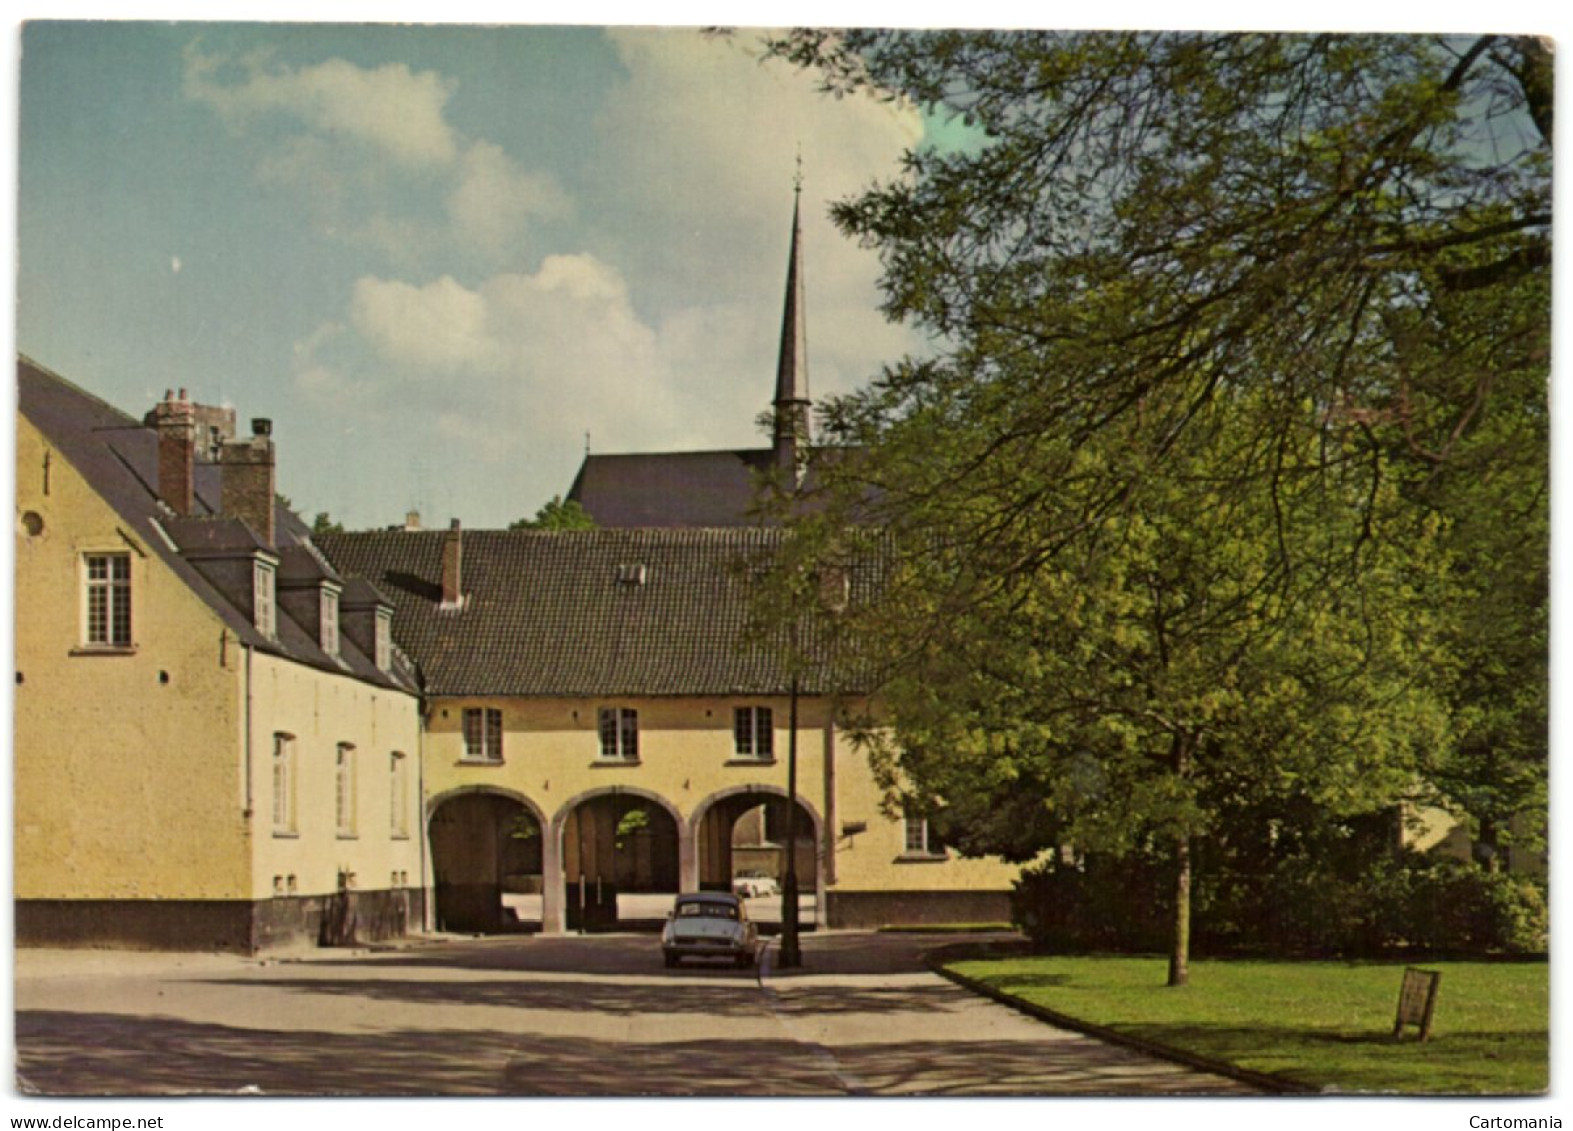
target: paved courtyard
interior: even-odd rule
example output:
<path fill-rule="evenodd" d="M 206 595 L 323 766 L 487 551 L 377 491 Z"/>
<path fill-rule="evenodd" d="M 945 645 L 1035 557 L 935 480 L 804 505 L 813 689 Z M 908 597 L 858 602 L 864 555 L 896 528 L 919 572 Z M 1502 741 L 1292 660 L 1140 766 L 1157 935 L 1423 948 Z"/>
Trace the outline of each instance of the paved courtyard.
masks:
<path fill-rule="evenodd" d="M 1246 1093 L 1247 1087 L 1047 1026 L 969 993 L 929 972 L 921 961 L 934 936 L 829 932 L 806 936 L 801 970 L 773 970 L 774 945 L 759 973 L 689 966 L 668 972 L 653 936 L 525 937 L 443 942 L 383 953 L 315 952 L 286 960 L 22 950 L 16 956 L 15 1010 L 19 1090 L 44 1094 L 507 1095 L 1154 1095 Z"/>

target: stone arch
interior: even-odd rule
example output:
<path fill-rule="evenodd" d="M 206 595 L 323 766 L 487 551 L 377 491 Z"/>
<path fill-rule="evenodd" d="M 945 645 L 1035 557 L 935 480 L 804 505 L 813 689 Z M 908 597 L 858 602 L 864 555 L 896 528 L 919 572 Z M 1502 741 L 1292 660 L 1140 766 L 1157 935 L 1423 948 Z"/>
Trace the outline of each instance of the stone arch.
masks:
<path fill-rule="evenodd" d="M 559 859 L 564 924 L 570 929 L 589 930 L 660 924 L 670 906 L 670 899 L 681 889 L 687 850 L 687 826 L 677 808 L 662 795 L 637 786 L 618 785 L 584 791 L 564 803 L 552 819 L 549 836 Z"/>
<path fill-rule="evenodd" d="M 785 807 L 788 802 L 787 790 L 766 783 L 748 783 L 719 790 L 705 798 L 695 809 L 689 825 L 694 847 L 696 879 L 700 889 L 731 890 L 736 880 L 760 873 L 779 884 L 785 871 Z M 799 793 L 796 864 L 800 894 L 813 897 L 815 909 L 823 905 L 823 819 L 814 806 Z"/>
<path fill-rule="evenodd" d="M 428 821 L 439 806 L 443 803 L 460 796 L 474 794 L 486 794 L 500 797 L 517 803 L 525 808 L 540 824 L 543 829 L 548 828 L 549 819 L 544 809 L 530 797 L 521 792 L 501 786 L 471 784 L 453 788 L 428 798 L 426 802 L 426 816 Z"/>
<path fill-rule="evenodd" d="M 507 932 L 538 926 L 543 918 L 546 824 L 542 810 L 526 796 L 511 790 L 486 786 L 466 786 L 431 797 L 426 808 L 428 842 L 431 849 L 436 924 L 439 930 L 489 932 Z"/>

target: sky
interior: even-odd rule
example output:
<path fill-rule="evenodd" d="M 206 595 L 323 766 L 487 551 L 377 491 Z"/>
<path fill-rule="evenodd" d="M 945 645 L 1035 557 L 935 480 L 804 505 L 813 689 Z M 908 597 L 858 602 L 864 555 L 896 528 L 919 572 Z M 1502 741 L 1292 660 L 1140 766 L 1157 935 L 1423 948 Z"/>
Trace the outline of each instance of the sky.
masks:
<path fill-rule="evenodd" d="M 236 408 L 243 433 L 254 416 L 273 420 L 281 489 L 308 520 L 320 510 L 354 528 L 393 525 L 417 509 L 427 525 L 502 526 L 568 491 L 585 454 L 764 446 L 758 420 L 772 396 L 799 153 L 812 395 L 846 392 L 922 341 L 879 313 L 877 256 L 836 233 L 827 203 L 898 171 L 901 153 L 948 131 L 891 102 L 821 96 L 809 75 L 756 59 L 753 32 L 718 40 L 688 28 L 40 22 L 24 27 L 20 62 L 18 350 L 137 417 L 169 389 Z"/>

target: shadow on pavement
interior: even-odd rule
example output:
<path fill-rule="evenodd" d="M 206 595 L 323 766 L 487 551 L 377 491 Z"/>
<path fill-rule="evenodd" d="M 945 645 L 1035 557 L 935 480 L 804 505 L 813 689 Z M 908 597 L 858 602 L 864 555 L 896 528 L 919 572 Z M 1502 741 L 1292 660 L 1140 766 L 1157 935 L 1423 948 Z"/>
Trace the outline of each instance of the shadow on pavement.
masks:
<path fill-rule="evenodd" d="M 470 1029 L 461 1033 L 399 1030 L 368 1034 L 260 1031 L 150 1017 L 27 1011 L 17 1014 L 19 1088 L 26 1093 L 62 1095 L 159 1095 L 252 1092 L 273 1095 L 670 1095 L 990 1094 L 1009 1095 L 1214 1094 L 1231 1086 L 1178 1071 L 1166 1073 L 1136 1058 L 1113 1060 L 1090 1045 L 1065 1048 L 1049 1059 L 1035 1042 L 922 1040 L 840 1046 L 830 1055 L 790 1041 L 693 1041 L 644 1044 Z"/>
<path fill-rule="evenodd" d="M 725 1017 L 757 1016 L 767 1008 L 753 989 L 753 980 L 732 986 L 699 984 L 675 993 L 671 985 L 620 984 L 610 981 L 552 980 L 427 980 L 360 978 L 273 978 L 261 983 L 255 980 L 204 979 L 202 985 L 279 990 L 305 995 L 335 995 L 417 1005 L 449 1005 L 579 1013 L 596 1012 L 610 1015 L 685 1014 Z"/>
<path fill-rule="evenodd" d="M 466 1029 L 463 1033 L 403 1030 L 357 1035 L 316 1032 L 261 1031 L 138 1016 L 29 1011 L 17 1014 L 18 1086 L 23 1093 L 51 1095 L 148 1095 L 257 1093 L 287 1096 L 354 1095 L 624 1095 L 829 1094 L 839 1090 L 834 1076 L 802 1062 L 801 1050 L 789 1042 L 696 1042 L 649 1045 Z M 616 1064 L 616 1088 L 608 1087 L 608 1066 Z"/>

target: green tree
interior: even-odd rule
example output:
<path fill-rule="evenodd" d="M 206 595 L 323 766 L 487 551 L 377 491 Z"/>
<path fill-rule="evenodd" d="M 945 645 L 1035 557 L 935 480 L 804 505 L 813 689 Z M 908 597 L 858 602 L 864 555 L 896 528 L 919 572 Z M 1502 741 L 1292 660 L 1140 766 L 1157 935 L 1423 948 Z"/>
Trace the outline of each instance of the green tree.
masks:
<path fill-rule="evenodd" d="M 837 552 L 877 528 L 892 562 L 882 600 L 846 619 L 879 665 L 893 732 L 884 760 L 889 782 L 933 806 L 951 844 L 1023 856 L 1065 842 L 1120 850 L 1154 836 L 1172 845 L 1176 865 L 1172 984 L 1186 980 L 1190 840 L 1219 818 L 1221 786 L 1263 797 L 1305 797 L 1345 815 L 1410 797 L 1418 780 L 1443 785 L 1451 747 L 1443 707 L 1503 698 L 1516 681 L 1545 682 L 1533 644 L 1503 661 L 1512 674 L 1456 667 L 1444 643 L 1463 648 L 1487 578 L 1512 570 L 1517 594 L 1536 588 L 1523 558 L 1486 567 L 1474 511 L 1495 492 L 1532 511 L 1534 471 L 1493 479 L 1498 444 L 1543 445 L 1547 309 L 1550 54 L 1538 40 L 1479 38 L 1169 34 L 796 32 L 769 43 L 769 52 L 818 69 L 837 94 L 865 88 L 963 116 L 974 145 L 909 153 L 902 176 L 835 207 L 838 224 L 882 253 L 887 312 L 931 333 L 935 353 L 895 364 L 867 389 L 825 406 L 826 431 L 834 444 L 860 450 L 816 467 L 824 495 L 798 524 L 807 554 Z M 1503 707 L 1517 725 L 1534 716 L 1533 702 Z M 1479 767 L 1456 758 L 1455 791 Z"/>
<path fill-rule="evenodd" d="M 596 528 L 594 520 L 576 500 L 564 500 L 559 496 L 555 496 L 538 510 L 533 519 L 519 519 L 509 525 L 510 530 L 528 529 L 535 530 L 587 530 Z"/>
<path fill-rule="evenodd" d="M 342 523 L 333 520 L 328 512 L 324 511 L 315 514 L 311 527 L 312 535 L 337 534 L 344 533 L 345 529 Z"/>

